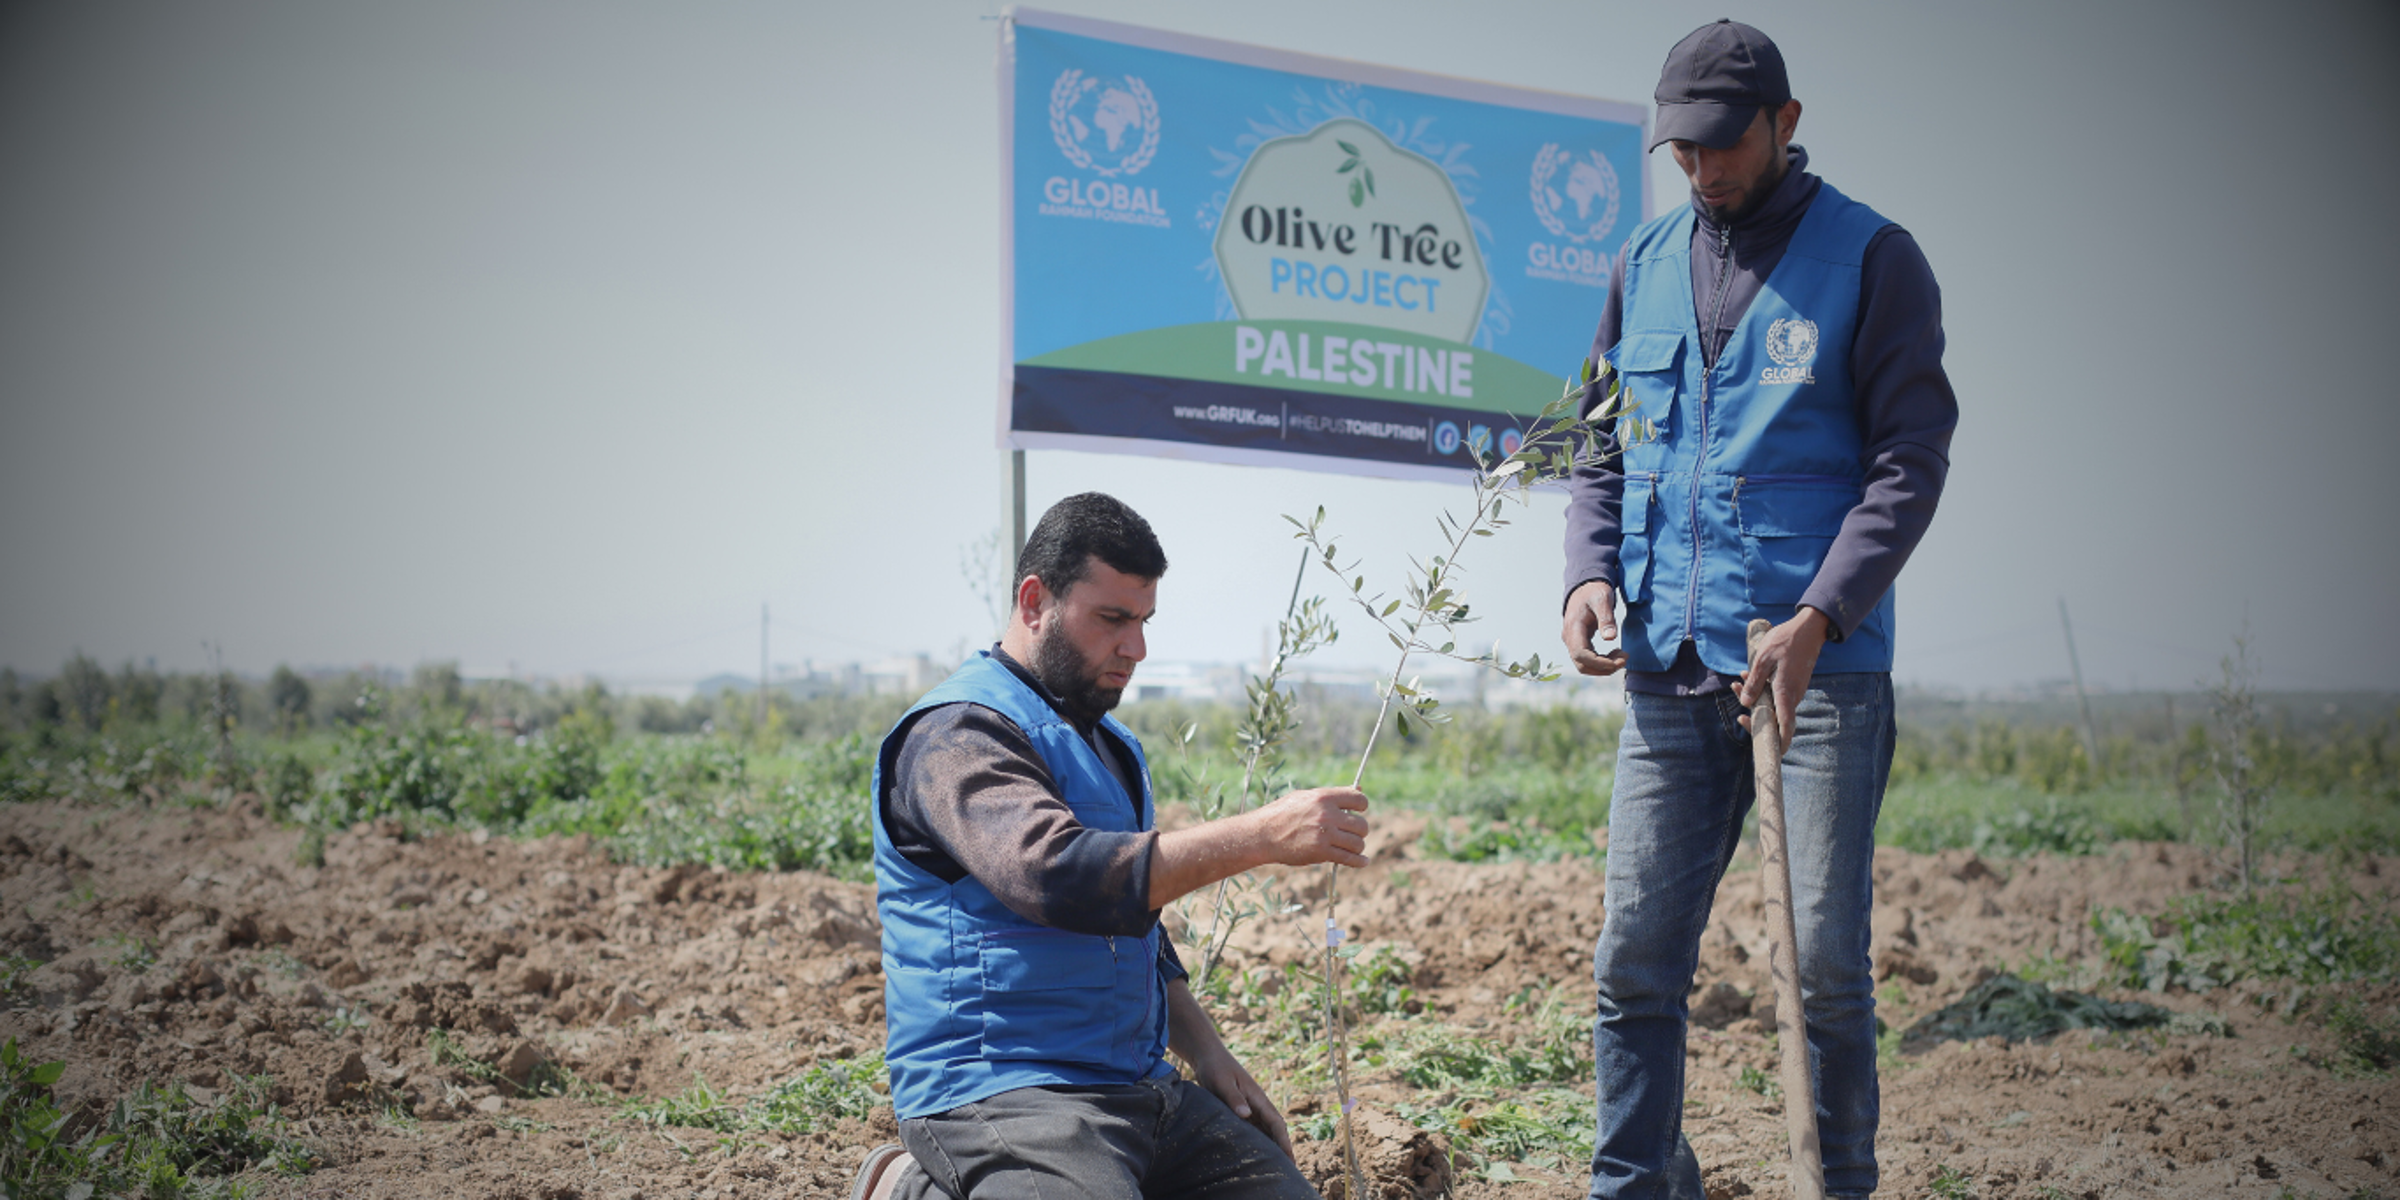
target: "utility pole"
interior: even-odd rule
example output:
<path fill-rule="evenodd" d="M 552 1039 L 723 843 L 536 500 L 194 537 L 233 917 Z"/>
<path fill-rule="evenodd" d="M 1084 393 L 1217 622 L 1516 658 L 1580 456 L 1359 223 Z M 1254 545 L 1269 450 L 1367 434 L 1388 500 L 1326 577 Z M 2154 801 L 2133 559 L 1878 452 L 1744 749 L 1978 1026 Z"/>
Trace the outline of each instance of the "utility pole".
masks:
<path fill-rule="evenodd" d="M 755 704 L 754 729 L 763 734 L 766 727 L 768 711 L 768 695 L 767 690 L 769 682 L 768 645 L 769 610 L 766 602 L 762 601 L 760 630 L 761 634 L 759 681 Z"/>
<path fill-rule="evenodd" d="M 2176 793 L 2181 824 L 2182 840 L 2188 843 L 2191 839 L 2193 824 L 2190 799 L 2190 781 L 2185 777 L 2184 750 L 2182 739 L 2179 735 L 2172 692 L 2164 695 L 2168 745 L 2170 749 L 2170 781 Z"/>
<path fill-rule="evenodd" d="M 2061 595 L 2057 601 L 2071 667 L 2072 677 L 2078 704 L 2087 756 L 2096 775 L 2102 765 L 2094 724 L 2089 705 L 2065 599 Z"/>
<path fill-rule="evenodd" d="M 1009 509 L 1011 536 L 1010 576 L 1012 581 L 1016 578 L 1015 569 L 1028 535 L 1025 452 L 1021 449 L 1012 449 L 1009 453 L 1010 494 Z"/>
<path fill-rule="evenodd" d="M 204 644 L 208 650 L 213 688 L 211 723 L 216 737 L 215 783 L 222 787 L 233 787 L 236 777 L 232 731 L 234 723 L 231 675 L 223 668 L 221 642 L 211 641 Z"/>

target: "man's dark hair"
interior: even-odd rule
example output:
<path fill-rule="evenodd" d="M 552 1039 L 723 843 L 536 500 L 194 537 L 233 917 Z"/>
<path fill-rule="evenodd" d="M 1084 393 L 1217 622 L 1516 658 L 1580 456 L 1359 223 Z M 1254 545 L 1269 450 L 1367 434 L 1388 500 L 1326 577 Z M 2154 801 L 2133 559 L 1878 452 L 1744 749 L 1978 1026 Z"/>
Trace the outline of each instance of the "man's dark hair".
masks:
<path fill-rule="evenodd" d="M 1053 597 L 1061 596 L 1086 576 L 1090 560 L 1095 557 L 1117 572 L 1153 580 L 1163 576 L 1168 566 L 1164 551 L 1148 523 L 1125 504 L 1103 493 L 1088 492 L 1062 499 L 1045 512 L 1031 531 L 1017 561 L 1015 584 L 1019 588 L 1026 577 L 1037 577 Z"/>

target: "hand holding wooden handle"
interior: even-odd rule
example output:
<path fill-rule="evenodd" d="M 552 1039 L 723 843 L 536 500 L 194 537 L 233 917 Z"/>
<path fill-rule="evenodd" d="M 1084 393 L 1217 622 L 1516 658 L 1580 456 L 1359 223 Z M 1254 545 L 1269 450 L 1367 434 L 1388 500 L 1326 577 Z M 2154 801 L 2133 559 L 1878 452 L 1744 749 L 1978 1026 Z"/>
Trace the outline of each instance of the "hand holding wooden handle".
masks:
<path fill-rule="evenodd" d="M 1822 1200 L 1825 1194 L 1812 1076 L 1809 1072 L 1805 1014 L 1797 966 L 1797 943 L 1781 777 L 1781 758 L 1789 736 L 1779 728 L 1770 680 L 1759 680 L 1765 689 L 1750 715 L 1765 906 L 1770 944 L 1769 964 L 1775 995 L 1776 1029 L 1780 1053 L 1780 1080 L 1791 1147 L 1793 1195 L 1801 1200 Z M 1759 671 L 1758 653 L 1772 626 L 1764 619 L 1750 621 L 1747 631 L 1752 672 Z"/>

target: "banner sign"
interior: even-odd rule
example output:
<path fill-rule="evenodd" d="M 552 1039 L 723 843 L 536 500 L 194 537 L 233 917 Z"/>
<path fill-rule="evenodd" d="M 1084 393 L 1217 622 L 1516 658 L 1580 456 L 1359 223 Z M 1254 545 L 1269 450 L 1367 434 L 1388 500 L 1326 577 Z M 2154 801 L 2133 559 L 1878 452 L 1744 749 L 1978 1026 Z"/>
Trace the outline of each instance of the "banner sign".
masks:
<path fill-rule="evenodd" d="M 1020 9 L 1002 23 L 1004 363 L 999 435 L 1003 448 L 1053 447 L 1291 466 L 1403 477 L 1443 477 L 1470 465 L 1478 448 L 1511 452 L 1517 431 L 1556 397 L 1590 348 L 1614 252 L 1646 214 L 1644 107 L 1487 84 Z"/>

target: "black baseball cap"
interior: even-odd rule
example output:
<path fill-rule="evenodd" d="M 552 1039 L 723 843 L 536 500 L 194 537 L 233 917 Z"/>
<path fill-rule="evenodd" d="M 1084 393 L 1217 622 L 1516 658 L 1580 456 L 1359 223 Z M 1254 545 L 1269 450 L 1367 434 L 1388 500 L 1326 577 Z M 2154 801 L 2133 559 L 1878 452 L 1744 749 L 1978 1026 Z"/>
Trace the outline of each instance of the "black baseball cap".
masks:
<path fill-rule="evenodd" d="M 1792 99 L 1783 58 L 1777 45 L 1759 29 L 1723 18 L 1690 33 L 1669 52 L 1654 95 L 1659 114 L 1648 150 L 1673 139 L 1690 141 L 1712 149 L 1726 149 L 1739 140 L 1761 106 L 1780 106 Z"/>

